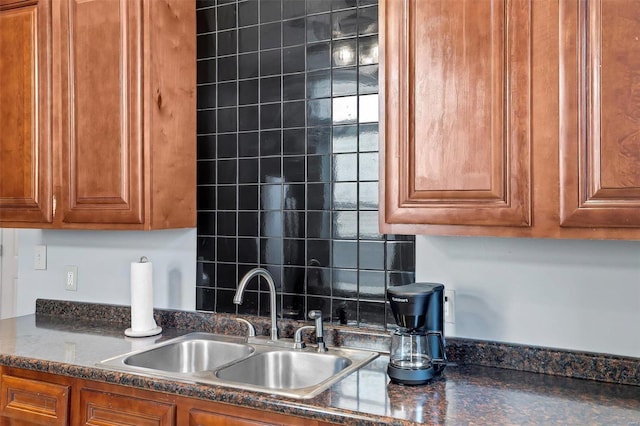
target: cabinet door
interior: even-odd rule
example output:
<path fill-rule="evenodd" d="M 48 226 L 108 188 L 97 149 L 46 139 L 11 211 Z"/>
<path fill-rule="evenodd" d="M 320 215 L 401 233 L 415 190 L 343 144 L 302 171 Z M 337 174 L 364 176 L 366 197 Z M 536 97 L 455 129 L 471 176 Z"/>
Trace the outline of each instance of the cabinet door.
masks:
<path fill-rule="evenodd" d="M 61 52 L 65 52 L 61 60 L 62 78 L 61 104 L 62 122 L 62 221 L 66 223 L 143 223 L 143 198 L 142 79 L 142 0 L 61 0 L 55 3 L 59 9 L 56 15 L 61 39 Z"/>
<path fill-rule="evenodd" d="M 588 1 L 566 0 L 560 2 L 560 133 L 561 225 L 568 227 L 640 227 L 640 41 L 640 3 L 636 0 L 592 0 Z"/>
<path fill-rule="evenodd" d="M 224 414 L 198 410 L 191 410 L 189 414 L 189 426 L 271 426 L 279 424 L 277 423 L 268 423 Z"/>
<path fill-rule="evenodd" d="M 110 425 L 119 426 L 125 425 L 138 426 L 167 426 L 175 424 L 175 405 L 122 395 L 82 388 L 80 397 L 81 411 L 80 424 L 85 425 L 106 426 Z"/>
<path fill-rule="evenodd" d="M 392 224 L 485 225 L 526 227 L 531 225 L 530 139 L 531 5 L 529 0 L 485 0 L 463 1 L 439 0 L 381 0 L 380 6 L 383 107 L 381 117 L 383 166 L 381 192 L 381 227 L 384 232 L 393 231 Z"/>
<path fill-rule="evenodd" d="M 2 375 L 2 382 L 0 388 L 0 413 L 2 417 L 9 418 L 21 424 L 26 424 L 59 426 L 68 425 L 69 413 L 69 387 L 41 381 L 22 378 L 6 375 Z"/>
<path fill-rule="evenodd" d="M 52 222 L 51 141 L 51 99 L 49 82 L 51 78 L 50 47 L 50 27 L 51 11 L 49 0 L 41 0 L 24 5 L 11 1 L 0 1 L 0 225 L 20 226 L 20 224 Z"/>

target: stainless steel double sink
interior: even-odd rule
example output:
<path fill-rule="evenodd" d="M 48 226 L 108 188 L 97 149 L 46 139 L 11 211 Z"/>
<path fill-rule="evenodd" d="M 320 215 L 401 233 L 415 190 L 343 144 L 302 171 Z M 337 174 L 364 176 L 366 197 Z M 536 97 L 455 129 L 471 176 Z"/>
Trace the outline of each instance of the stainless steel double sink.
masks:
<path fill-rule="evenodd" d="M 377 357 L 377 352 L 340 348 L 329 348 L 328 352 L 320 353 L 309 347 L 302 349 L 288 349 L 274 345 L 270 340 L 264 340 L 264 344 L 255 342 L 247 343 L 245 338 L 204 333 L 192 333 L 142 349 L 102 361 L 99 366 L 145 375 L 173 379 L 186 382 L 219 385 L 298 398 L 312 398 L 343 378 L 359 369 Z"/>

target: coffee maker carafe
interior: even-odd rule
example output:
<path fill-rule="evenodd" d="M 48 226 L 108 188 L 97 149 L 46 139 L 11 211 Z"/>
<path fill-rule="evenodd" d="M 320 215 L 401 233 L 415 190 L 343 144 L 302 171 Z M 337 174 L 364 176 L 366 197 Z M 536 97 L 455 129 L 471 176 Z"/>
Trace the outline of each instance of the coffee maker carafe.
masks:
<path fill-rule="evenodd" d="M 400 384 L 413 385 L 423 384 L 441 374 L 446 364 L 445 345 L 443 330 L 443 317 L 444 285 L 435 283 L 414 283 L 412 284 L 387 288 L 387 295 L 395 320 L 399 328 L 394 331 L 391 337 L 391 345 L 390 360 L 387 371 L 392 382 Z"/>

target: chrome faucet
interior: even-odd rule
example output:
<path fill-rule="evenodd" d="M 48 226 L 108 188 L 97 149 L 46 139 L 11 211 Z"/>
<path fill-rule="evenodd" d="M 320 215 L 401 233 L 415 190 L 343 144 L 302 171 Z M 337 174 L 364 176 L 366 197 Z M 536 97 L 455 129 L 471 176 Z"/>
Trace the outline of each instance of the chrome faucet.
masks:
<path fill-rule="evenodd" d="M 245 274 L 239 283 L 237 290 L 233 299 L 233 303 L 238 305 L 242 304 L 244 290 L 251 279 L 256 276 L 263 277 L 267 283 L 269 288 L 270 298 L 271 331 L 270 333 L 272 342 L 278 341 L 278 330 L 276 312 L 276 292 L 274 280 L 270 273 L 265 268 L 254 268 Z"/>

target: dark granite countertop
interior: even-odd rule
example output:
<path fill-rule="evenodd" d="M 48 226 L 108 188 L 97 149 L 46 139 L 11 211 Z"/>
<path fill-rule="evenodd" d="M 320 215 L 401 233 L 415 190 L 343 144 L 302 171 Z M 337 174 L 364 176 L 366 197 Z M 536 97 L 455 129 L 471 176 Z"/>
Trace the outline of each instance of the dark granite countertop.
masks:
<path fill-rule="evenodd" d="M 120 325 L 99 320 L 73 319 L 39 314 L 0 320 L 0 364 L 173 393 L 346 424 L 575 424 L 640 425 L 640 387 L 605 383 L 489 367 L 465 365 L 447 367 L 444 377 L 428 385 L 416 387 L 406 387 L 390 384 L 386 372 L 387 357 L 383 355 L 364 368 L 342 380 L 320 395 L 310 400 L 297 400 L 215 386 L 197 385 L 110 371 L 96 366 L 99 361 L 192 331 L 167 327 L 161 336 L 139 339 L 126 338 Z"/>

